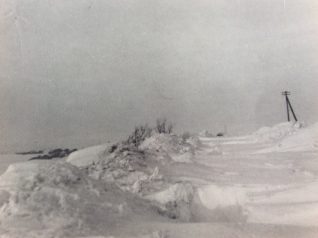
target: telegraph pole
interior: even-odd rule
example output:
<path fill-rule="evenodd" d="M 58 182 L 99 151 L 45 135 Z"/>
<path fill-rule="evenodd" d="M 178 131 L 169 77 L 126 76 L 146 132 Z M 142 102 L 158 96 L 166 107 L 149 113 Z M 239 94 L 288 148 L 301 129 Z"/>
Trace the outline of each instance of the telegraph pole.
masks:
<path fill-rule="evenodd" d="M 283 90 L 282 95 L 285 96 L 286 105 L 287 113 L 287 120 L 290 121 L 290 110 L 292 113 L 293 117 L 296 122 L 298 121 L 298 120 L 294 111 L 291 104 L 289 99 L 288 96 L 289 94 L 290 96 L 290 92 L 288 91 L 284 91 Z"/>

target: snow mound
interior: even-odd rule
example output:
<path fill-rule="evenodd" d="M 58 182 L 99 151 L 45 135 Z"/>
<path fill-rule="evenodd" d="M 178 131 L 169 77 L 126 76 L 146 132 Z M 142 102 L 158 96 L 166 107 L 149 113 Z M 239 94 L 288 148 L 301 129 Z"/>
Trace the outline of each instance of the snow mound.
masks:
<path fill-rule="evenodd" d="M 182 143 L 192 147 L 192 149 L 196 150 L 201 148 L 203 144 L 202 143 L 198 135 L 196 135 L 188 133 L 183 133 L 185 134 L 181 135 L 181 141 Z"/>
<path fill-rule="evenodd" d="M 282 140 L 278 146 L 279 147 L 279 151 L 311 151 L 318 150 L 318 123 L 315 123 L 315 124 L 306 128 L 304 128 L 298 131 L 294 134 Z"/>
<path fill-rule="evenodd" d="M 273 146 L 269 148 L 268 148 L 258 151 L 258 153 L 280 152 L 288 152 L 313 151 L 317 151 L 318 149 L 318 123 L 316 123 L 306 128 L 302 128 L 298 130 L 292 134 L 284 138 Z"/>
<path fill-rule="evenodd" d="M 117 144 L 113 152 L 108 152 L 103 154 L 96 163 L 91 164 L 86 167 L 87 174 L 95 179 L 115 184 L 121 188 L 122 190 L 140 194 L 155 191 L 158 187 L 160 188 L 163 182 L 162 177 L 159 172 L 159 168 L 155 164 L 151 163 L 151 159 L 147 158 L 144 152 L 132 146 L 123 144 Z"/>
<path fill-rule="evenodd" d="M 113 226 L 118 220 L 133 214 L 137 214 L 146 209 L 148 213 L 152 211 L 146 203 L 121 191 L 115 186 L 92 180 L 77 168 L 65 162 L 45 161 L 33 161 L 31 162 L 21 163 L 10 165 L 6 172 L 0 178 L 0 231 L 3 230 L 7 232 L 22 232 L 31 230 L 35 233 L 35 230 L 43 231 L 44 237 L 48 237 L 48 234 L 64 237 L 70 233 L 73 235 L 89 232 L 97 232 Z"/>
<path fill-rule="evenodd" d="M 171 162 L 180 162 L 187 163 L 191 162 L 194 156 L 195 148 L 201 147 L 200 140 L 196 137 L 190 135 L 185 138 L 180 136 L 167 134 L 157 134 L 157 133 L 146 139 L 139 147 L 125 142 L 115 144 L 111 146 L 106 145 L 91 147 L 72 153 L 66 161 L 82 169 L 91 177 L 97 180 L 103 181 L 115 184 L 123 190 L 144 196 L 162 190 L 167 184 L 160 173 L 159 167 Z"/>
<path fill-rule="evenodd" d="M 189 183 L 181 183 L 179 184 L 175 184 L 171 186 L 167 189 L 154 194 L 147 196 L 146 198 L 156 202 L 159 204 L 159 212 L 171 218 L 176 219 L 180 219 L 184 221 L 189 221 L 191 218 L 191 210 L 190 210 L 192 199 L 193 201 L 194 190 L 193 186 Z"/>
<path fill-rule="evenodd" d="M 94 163 L 98 161 L 106 149 L 108 146 L 109 148 L 109 144 L 102 144 L 104 145 L 99 145 L 86 148 L 72 153 L 68 156 L 67 161 L 68 162 L 76 166 L 81 167 L 87 166 Z"/>
<path fill-rule="evenodd" d="M 293 134 L 297 131 L 302 127 L 302 124 L 297 122 L 298 123 L 284 122 L 286 123 L 281 123 L 276 125 L 272 127 L 265 127 L 261 128 L 252 135 L 253 136 L 254 136 L 258 143 L 259 142 L 270 142 L 268 143 L 279 141 L 279 140 L 284 138 L 285 137 Z"/>
<path fill-rule="evenodd" d="M 249 214 L 248 206 L 249 198 L 247 192 L 243 187 L 237 186 L 228 186 L 216 185 L 212 184 L 198 188 L 197 193 L 195 199 L 195 203 L 199 204 L 194 211 L 199 215 L 198 218 L 204 221 L 217 222 L 223 221 L 224 222 L 238 222 L 242 223 L 247 221 Z"/>
<path fill-rule="evenodd" d="M 176 162 L 180 162 L 187 163 L 191 162 L 195 155 L 195 145 L 199 146 L 198 145 L 199 141 L 194 139 L 188 140 L 191 142 L 189 143 L 180 137 L 176 135 L 164 134 L 155 134 L 145 140 L 139 147 L 140 149 L 150 153 L 154 154 L 157 159 L 166 160 L 170 160 Z"/>
<path fill-rule="evenodd" d="M 317 123 L 305 128 L 301 128 L 297 129 L 291 133 L 275 143 L 273 146 L 257 151 L 256 153 L 261 153 L 284 152 L 294 152 L 317 151 L 318 149 L 318 123 Z"/>

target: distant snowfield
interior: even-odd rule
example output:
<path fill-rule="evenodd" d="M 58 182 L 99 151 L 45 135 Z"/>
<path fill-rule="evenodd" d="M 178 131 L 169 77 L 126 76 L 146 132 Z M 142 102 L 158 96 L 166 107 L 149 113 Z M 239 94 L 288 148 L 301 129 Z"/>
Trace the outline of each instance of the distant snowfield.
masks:
<path fill-rule="evenodd" d="M 270 128 L 263 128 L 250 135 L 239 137 L 210 138 L 206 137 L 191 138 L 186 141 L 176 136 L 155 135 L 140 146 L 142 152 L 123 146 L 118 146 L 113 153 L 108 145 L 101 145 L 80 150 L 70 155 L 66 161 L 36 161 L 14 164 L 0 177 L 0 237 L 146 237 L 150 238 L 189 237 L 298 237 L 318 237 L 318 124 L 302 128 L 299 124 L 283 123 Z M 14 163 L 24 159 L 16 157 Z M 7 162 L 2 162 L 5 168 Z"/>

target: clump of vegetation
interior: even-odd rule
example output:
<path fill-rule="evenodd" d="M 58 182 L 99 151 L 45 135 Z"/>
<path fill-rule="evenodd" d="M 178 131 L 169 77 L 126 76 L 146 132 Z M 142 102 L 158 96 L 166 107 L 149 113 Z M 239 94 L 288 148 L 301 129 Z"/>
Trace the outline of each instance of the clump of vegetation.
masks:
<path fill-rule="evenodd" d="M 163 118 L 164 119 L 157 119 L 155 127 L 149 127 L 147 124 L 139 126 L 136 126 L 133 132 L 132 133 L 124 143 L 130 145 L 137 147 L 147 138 L 151 136 L 153 132 L 155 132 L 161 134 L 171 134 L 173 130 L 173 125 L 170 123 L 168 123 L 167 119 Z M 112 148 L 109 150 L 113 151 L 117 149 L 116 148 Z"/>
<path fill-rule="evenodd" d="M 59 149 L 54 149 L 50 151 L 46 154 L 39 155 L 31 158 L 28 160 L 48 160 L 56 158 L 62 158 L 66 157 L 73 152 L 74 152 L 78 149 L 63 149 L 57 148 Z"/>
<path fill-rule="evenodd" d="M 173 130 L 173 125 L 170 123 L 168 123 L 166 118 L 162 118 L 164 119 L 157 119 L 156 124 L 156 125 L 155 129 L 157 133 L 162 134 L 171 134 Z"/>
<path fill-rule="evenodd" d="M 137 147 L 147 138 L 150 137 L 153 130 L 152 128 L 148 127 L 147 123 L 146 125 L 140 126 L 136 126 L 133 132 L 128 138 L 126 142 L 128 144 L 132 144 Z"/>
<path fill-rule="evenodd" d="M 118 144 L 114 144 L 111 146 L 110 147 L 108 150 L 109 153 L 113 153 L 118 147 Z"/>

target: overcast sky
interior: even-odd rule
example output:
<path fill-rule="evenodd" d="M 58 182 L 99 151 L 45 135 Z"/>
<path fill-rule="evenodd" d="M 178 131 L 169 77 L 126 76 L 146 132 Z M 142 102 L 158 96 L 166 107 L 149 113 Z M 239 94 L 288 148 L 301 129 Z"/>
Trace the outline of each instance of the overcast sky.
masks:
<path fill-rule="evenodd" d="M 205 128 L 217 133 L 226 125 L 230 134 L 246 133 L 264 125 L 272 125 L 286 120 L 284 100 L 280 94 L 283 89 L 292 91 L 291 101 L 300 120 L 310 123 L 318 122 L 318 0 L 128 0 L 0 0 L 0 150 L 24 149 L 61 146 L 89 145 L 123 137 L 129 133 L 136 124 L 151 123 L 158 117 L 166 117 L 172 121 L 178 131 L 199 131 Z"/>

